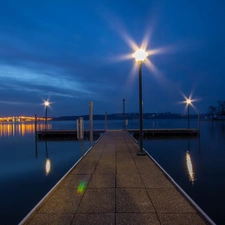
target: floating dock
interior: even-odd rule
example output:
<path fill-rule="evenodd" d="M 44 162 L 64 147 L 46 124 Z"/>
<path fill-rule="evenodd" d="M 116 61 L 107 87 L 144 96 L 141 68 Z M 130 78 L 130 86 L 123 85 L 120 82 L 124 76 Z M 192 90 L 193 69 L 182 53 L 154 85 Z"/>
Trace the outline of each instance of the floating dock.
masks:
<path fill-rule="evenodd" d="M 36 131 L 36 135 L 38 139 L 42 140 L 43 139 L 72 139 L 77 140 L 77 130 L 39 130 L 41 131 Z M 93 137 L 94 139 L 98 139 L 105 131 L 105 130 L 98 129 L 100 130 L 93 130 Z M 89 137 L 89 130 L 84 130 L 84 139 L 88 139 Z"/>
<path fill-rule="evenodd" d="M 198 129 L 144 129 L 143 132 L 143 137 L 146 138 L 169 137 L 194 137 L 199 135 L 200 133 Z M 72 139 L 77 140 L 77 130 L 39 130 L 41 131 L 36 131 L 36 136 L 37 134 L 38 139 Z M 99 129 L 97 130 L 93 130 L 93 137 L 94 139 L 98 139 L 105 131 L 104 129 Z M 133 137 L 138 138 L 139 138 L 139 129 L 127 129 L 127 130 Z M 89 139 L 89 130 L 84 130 L 84 139 Z"/>
<path fill-rule="evenodd" d="M 185 129 L 187 128 L 168 129 L 162 128 L 164 129 L 144 129 L 143 132 L 143 137 L 148 138 L 166 137 L 194 137 L 200 135 L 200 133 L 199 129 Z M 135 138 L 139 138 L 139 129 L 127 129 L 127 131 L 131 133 Z"/>
<path fill-rule="evenodd" d="M 109 224 L 114 225 L 131 224 L 135 225 L 164 224 L 177 224 L 194 225 L 215 224 L 196 204 L 172 179 L 157 163 L 148 153 L 146 156 L 137 156 L 136 154 L 140 147 L 127 131 L 118 131 L 106 131 L 99 140 L 86 154 L 80 161 L 73 166 L 70 170 L 22 221 L 19 225 L 63 224 L 65 225 L 70 224 L 88 225 L 95 224 L 102 225 Z"/>

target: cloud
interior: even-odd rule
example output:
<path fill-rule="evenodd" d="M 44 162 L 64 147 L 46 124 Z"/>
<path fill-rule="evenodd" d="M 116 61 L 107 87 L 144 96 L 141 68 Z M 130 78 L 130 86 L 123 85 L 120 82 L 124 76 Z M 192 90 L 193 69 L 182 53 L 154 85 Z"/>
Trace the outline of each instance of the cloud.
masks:
<path fill-rule="evenodd" d="M 0 101 L 1 104 L 17 105 L 36 105 L 38 104 L 25 102 L 20 102 L 6 101 Z"/>
<path fill-rule="evenodd" d="M 29 91 L 35 91 L 34 87 L 39 90 L 41 86 L 43 90 L 44 89 L 51 88 L 56 88 L 59 90 L 63 90 L 66 92 L 74 93 L 78 93 L 86 95 L 90 95 L 94 94 L 94 93 L 87 89 L 78 81 L 77 82 L 75 77 L 73 80 L 68 78 L 71 78 L 69 77 L 64 75 L 60 75 L 58 71 L 50 72 L 44 72 L 42 73 L 19 67 L 16 67 L 4 65 L 0 65 L 0 79 L 6 84 L 10 85 L 12 90 L 13 89 L 17 90 L 16 89 L 20 88 L 20 90 Z"/>

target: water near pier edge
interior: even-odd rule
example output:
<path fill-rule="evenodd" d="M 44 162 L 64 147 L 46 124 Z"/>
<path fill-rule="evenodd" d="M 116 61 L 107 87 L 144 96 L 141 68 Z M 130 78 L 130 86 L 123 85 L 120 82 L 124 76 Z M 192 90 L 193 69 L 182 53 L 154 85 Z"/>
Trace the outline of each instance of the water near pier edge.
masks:
<path fill-rule="evenodd" d="M 81 142 L 77 141 L 42 141 L 35 144 L 34 131 L 34 124 L 30 123 L 5 123 L 0 125 L 0 214 L 0 224 L 9 225 L 18 224 L 26 215 L 70 168 L 82 155 L 89 147 L 89 141 L 84 141 L 84 150 L 82 153 Z M 164 138 L 144 140 L 144 147 L 170 175 L 190 196 L 206 213 L 217 225 L 225 224 L 225 219 L 224 215 L 225 209 L 225 179 L 225 166 L 224 162 L 225 154 L 225 122 L 213 122 L 215 123 L 201 121 L 201 131 L 200 138 L 162 139 Z M 144 128 L 187 128 L 187 120 L 144 120 Z M 76 125 L 74 121 L 63 121 L 59 122 L 51 122 L 48 129 L 75 129 Z M 123 121 L 108 121 L 107 129 L 123 129 Z M 105 129 L 105 121 L 94 121 L 94 129 Z M 139 128 L 138 121 L 129 121 L 128 128 Z M 197 128 L 197 120 L 191 120 L 191 128 Z M 50 171 L 45 167 L 49 158 L 51 165 Z M 88 121 L 85 121 L 85 128 L 88 128 Z M 41 124 L 38 129 L 43 129 Z"/>

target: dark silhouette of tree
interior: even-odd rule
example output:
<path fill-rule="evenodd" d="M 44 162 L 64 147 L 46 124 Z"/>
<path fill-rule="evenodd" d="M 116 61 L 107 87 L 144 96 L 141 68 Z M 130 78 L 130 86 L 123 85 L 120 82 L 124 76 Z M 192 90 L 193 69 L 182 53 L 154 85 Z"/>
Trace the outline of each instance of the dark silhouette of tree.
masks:
<path fill-rule="evenodd" d="M 218 115 L 222 116 L 225 115 L 225 101 L 218 101 L 218 108 L 217 109 Z"/>
<path fill-rule="evenodd" d="M 213 119 L 214 116 L 214 112 L 215 114 L 217 110 L 215 106 L 209 106 L 208 108 L 208 112 L 211 116 Z"/>

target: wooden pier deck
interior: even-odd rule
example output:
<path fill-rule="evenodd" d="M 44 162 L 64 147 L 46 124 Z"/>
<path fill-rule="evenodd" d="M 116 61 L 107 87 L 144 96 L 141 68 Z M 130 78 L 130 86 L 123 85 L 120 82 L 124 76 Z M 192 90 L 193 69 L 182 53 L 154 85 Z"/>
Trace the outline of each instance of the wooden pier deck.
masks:
<path fill-rule="evenodd" d="M 37 225 L 57 224 L 64 225 L 123 225 L 147 225 L 151 224 L 160 225 L 169 225 L 174 224 L 191 225 L 214 224 L 191 200 L 186 197 L 179 189 L 157 165 L 149 156 L 137 156 L 136 153 L 139 149 L 139 145 L 132 138 L 127 131 L 107 131 L 97 143 L 68 173 L 23 220 L 20 224 Z"/>

